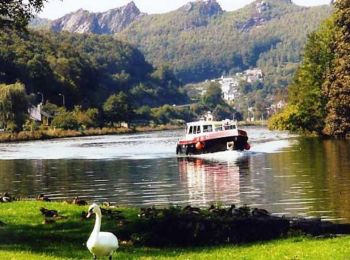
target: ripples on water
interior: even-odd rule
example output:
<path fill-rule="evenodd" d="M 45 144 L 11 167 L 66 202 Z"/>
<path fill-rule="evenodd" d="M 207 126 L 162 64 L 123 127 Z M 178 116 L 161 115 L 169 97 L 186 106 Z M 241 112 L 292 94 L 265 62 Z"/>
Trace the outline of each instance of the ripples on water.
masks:
<path fill-rule="evenodd" d="M 271 132 L 263 128 L 246 128 L 253 150 L 246 152 L 225 152 L 188 158 L 177 158 L 175 154 L 176 142 L 184 131 L 169 131 L 140 134 L 76 138 L 11 144 L 0 144 L 0 192 L 8 191 L 20 195 L 33 197 L 42 192 L 55 199 L 64 199 L 76 196 L 98 201 L 111 201 L 119 204 L 140 206 L 151 205 L 163 206 L 173 204 L 182 205 L 191 204 L 205 207 L 213 203 L 219 203 L 224 205 L 237 204 L 247 204 L 253 207 L 263 207 L 279 215 L 295 215 L 309 217 L 315 216 L 334 220 L 345 221 L 350 220 L 350 209 L 346 202 L 350 195 L 350 187 L 349 142 L 299 138 L 282 132 Z"/>

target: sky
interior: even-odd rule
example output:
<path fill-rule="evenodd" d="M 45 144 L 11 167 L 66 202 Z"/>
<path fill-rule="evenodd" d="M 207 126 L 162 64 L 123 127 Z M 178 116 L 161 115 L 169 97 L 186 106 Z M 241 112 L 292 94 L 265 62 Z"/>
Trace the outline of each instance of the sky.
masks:
<path fill-rule="evenodd" d="M 81 8 L 93 12 L 102 12 L 107 10 L 125 5 L 132 0 L 48 0 L 43 11 L 38 15 L 43 18 L 55 19 L 61 17 L 66 14 L 77 10 Z M 134 0 L 135 3 L 142 12 L 150 14 L 158 13 L 162 13 L 174 10 L 186 4 L 189 0 Z M 238 9 L 254 1 L 255 0 L 217 0 L 217 1 L 225 11 L 230 11 Z M 329 4 L 331 0 L 293 0 L 294 4 L 305 6 L 312 6 L 325 4 Z"/>

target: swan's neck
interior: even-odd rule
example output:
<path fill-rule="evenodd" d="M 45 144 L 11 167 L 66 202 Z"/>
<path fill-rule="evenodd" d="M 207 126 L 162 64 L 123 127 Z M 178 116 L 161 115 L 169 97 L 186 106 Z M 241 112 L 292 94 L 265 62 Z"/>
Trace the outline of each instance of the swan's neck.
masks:
<path fill-rule="evenodd" d="M 102 215 L 101 212 L 97 211 L 99 212 L 96 212 L 96 218 L 94 228 L 91 234 L 91 236 L 98 236 L 99 232 L 100 232 L 101 224 Z"/>

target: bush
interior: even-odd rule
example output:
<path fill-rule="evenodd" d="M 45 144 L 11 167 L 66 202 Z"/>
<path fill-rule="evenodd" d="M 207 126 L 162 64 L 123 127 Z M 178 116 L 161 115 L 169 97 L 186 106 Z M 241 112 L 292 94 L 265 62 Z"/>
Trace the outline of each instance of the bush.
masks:
<path fill-rule="evenodd" d="M 73 113 L 69 112 L 62 112 L 57 115 L 54 118 L 51 124 L 51 126 L 58 128 L 60 128 L 66 130 L 70 129 L 77 130 L 79 129 L 79 125 L 77 120 Z"/>
<path fill-rule="evenodd" d="M 287 130 L 295 132 L 300 130 L 296 127 L 301 125 L 299 121 L 298 109 L 297 106 L 293 105 L 288 105 L 284 110 L 274 115 L 269 119 L 268 124 L 268 128 L 272 130 Z"/>

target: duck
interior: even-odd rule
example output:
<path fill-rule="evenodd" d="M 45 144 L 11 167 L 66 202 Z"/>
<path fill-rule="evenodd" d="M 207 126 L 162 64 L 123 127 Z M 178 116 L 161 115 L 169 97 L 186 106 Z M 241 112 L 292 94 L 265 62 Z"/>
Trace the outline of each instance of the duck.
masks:
<path fill-rule="evenodd" d="M 37 200 L 40 201 L 50 202 L 52 200 L 48 198 L 45 194 L 42 193 L 37 196 Z"/>
<path fill-rule="evenodd" d="M 80 199 L 79 197 L 75 197 L 72 202 L 72 204 L 78 205 L 80 206 L 84 206 L 88 204 L 85 200 Z"/>
<path fill-rule="evenodd" d="M 117 237 L 113 233 L 109 232 L 100 232 L 102 217 L 101 208 L 94 202 L 89 208 L 86 218 L 89 218 L 93 214 L 97 215 L 96 216 L 95 224 L 92 232 L 87 242 L 87 247 L 92 254 L 93 255 L 93 259 L 97 259 L 97 257 L 108 256 L 110 260 L 112 259 L 112 255 L 114 251 L 118 249 L 119 246 Z"/>
<path fill-rule="evenodd" d="M 49 218 L 58 217 L 59 215 L 58 216 L 58 211 L 56 210 L 52 210 L 41 207 L 40 210 L 40 211 L 44 217 Z"/>

